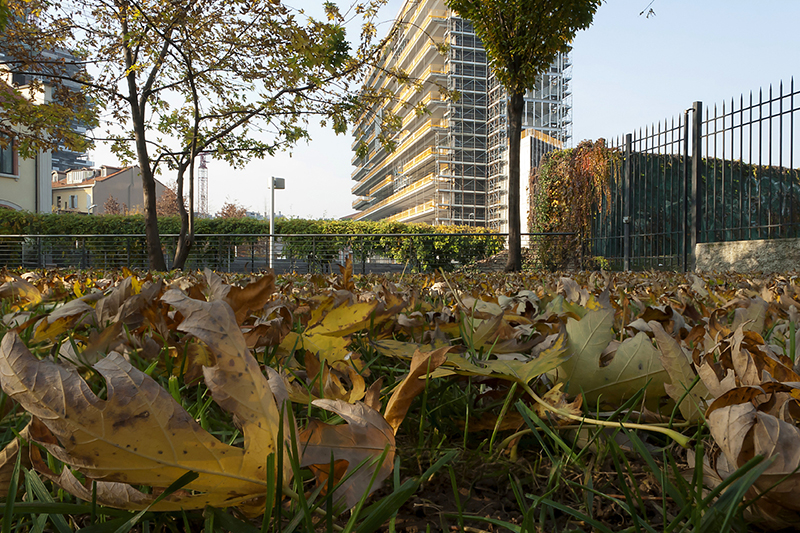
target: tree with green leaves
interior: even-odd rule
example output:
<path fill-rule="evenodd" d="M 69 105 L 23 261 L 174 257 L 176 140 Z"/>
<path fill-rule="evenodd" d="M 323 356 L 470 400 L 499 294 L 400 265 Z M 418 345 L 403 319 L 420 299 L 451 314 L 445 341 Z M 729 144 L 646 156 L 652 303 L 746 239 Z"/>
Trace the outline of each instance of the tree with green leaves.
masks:
<path fill-rule="evenodd" d="M 69 0 L 57 3 L 40 0 L 11 0 L 12 10 L 34 15 L 11 18 L 6 32 L 21 39 L 7 38 L 0 45 L 0 52 L 9 57 L 26 57 L 19 67 L 53 83 L 66 82 L 64 74 L 50 75 L 39 65 L 45 61 L 47 48 L 74 50 L 81 63 L 86 64 L 92 77 L 67 80 L 80 83 L 109 122 L 123 129 L 109 134 L 115 152 L 124 160 L 136 160 L 140 166 L 144 193 L 145 221 L 150 269 L 166 270 L 157 224 L 155 174 L 165 170 L 176 171 L 177 195 L 183 197 L 187 172 L 189 209 L 181 208 L 181 234 L 173 266 L 181 269 L 192 245 L 194 160 L 201 152 L 227 161 L 233 166 L 244 164 L 249 158 L 269 155 L 306 137 L 308 117 L 319 114 L 339 132 L 345 132 L 348 119 L 364 104 L 347 92 L 382 46 L 373 42 L 376 30 L 370 21 L 382 0 L 371 0 L 354 8 L 366 19 L 357 49 L 352 52 L 344 34 L 343 19 L 334 3 L 324 3 L 326 20 L 318 20 L 279 2 L 264 0 L 200 0 L 193 2 L 165 2 L 158 0 Z"/>
<path fill-rule="evenodd" d="M 555 59 L 557 54 L 567 52 L 577 31 L 589 27 L 602 0 L 446 0 L 448 5 L 463 17 L 471 21 L 486 50 L 493 73 L 508 92 L 507 116 L 508 120 L 508 163 L 509 255 L 505 271 L 519 271 L 522 265 L 521 248 L 520 195 L 520 146 L 525 93 L 534 87 L 537 79 Z"/>

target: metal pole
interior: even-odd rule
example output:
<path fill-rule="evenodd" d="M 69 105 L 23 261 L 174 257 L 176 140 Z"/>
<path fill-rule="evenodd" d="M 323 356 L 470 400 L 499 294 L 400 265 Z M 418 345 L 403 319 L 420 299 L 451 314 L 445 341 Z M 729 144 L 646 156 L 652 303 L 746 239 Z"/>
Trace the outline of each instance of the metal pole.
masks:
<path fill-rule="evenodd" d="M 623 166 L 623 200 L 622 204 L 623 224 L 623 267 L 625 271 L 631 271 L 631 236 L 632 208 L 631 204 L 632 198 L 631 184 L 632 176 L 632 134 L 626 134 L 625 140 Z"/>
<path fill-rule="evenodd" d="M 703 167 L 702 154 L 702 115 L 703 107 L 702 102 L 696 101 L 693 105 L 692 142 L 691 194 L 692 206 L 690 213 L 690 252 L 692 255 L 692 271 L 696 266 L 696 247 L 702 238 L 700 230 L 702 222 L 702 214 L 701 195 L 703 194 L 702 187 L 701 175 Z"/>
<path fill-rule="evenodd" d="M 269 248 L 269 268 L 272 269 L 274 268 L 273 256 L 274 238 L 274 203 L 275 177 L 270 177 L 270 190 L 271 194 L 270 213 L 270 225 Z"/>
<path fill-rule="evenodd" d="M 683 237 L 683 248 L 682 255 L 683 271 L 687 273 L 690 269 L 689 262 L 692 253 L 690 250 L 691 243 L 690 232 L 690 207 L 691 175 L 690 168 L 692 156 L 689 151 L 690 126 L 689 117 L 690 108 L 684 112 L 684 146 L 683 150 L 684 154 L 684 178 L 682 203 L 683 207 L 682 231 Z"/>

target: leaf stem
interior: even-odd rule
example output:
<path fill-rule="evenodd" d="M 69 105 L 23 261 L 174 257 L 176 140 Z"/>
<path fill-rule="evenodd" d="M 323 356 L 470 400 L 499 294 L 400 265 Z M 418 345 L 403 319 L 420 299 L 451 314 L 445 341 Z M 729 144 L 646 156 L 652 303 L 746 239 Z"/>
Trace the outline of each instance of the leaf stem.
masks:
<path fill-rule="evenodd" d="M 558 408 L 547 403 L 534 392 L 526 383 L 520 382 L 524 389 L 536 402 L 549 411 L 554 413 L 562 417 L 577 421 L 581 423 L 606 427 L 630 429 L 637 429 L 661 433 L 671 438 L 683 447 L 687 448 L 691 438 L 684 435 L 678 432 L 658 425 L 654 425 L 622 422 L 615 422 L 574 415 L 567 411 Z"/>

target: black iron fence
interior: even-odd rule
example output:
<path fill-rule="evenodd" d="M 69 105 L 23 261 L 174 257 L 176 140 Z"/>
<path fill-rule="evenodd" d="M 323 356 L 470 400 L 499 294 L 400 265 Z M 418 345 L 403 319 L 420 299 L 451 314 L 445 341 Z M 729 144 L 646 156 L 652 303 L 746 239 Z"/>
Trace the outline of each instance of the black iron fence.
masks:
<path fill-rule="evenodd" d="M 781 83 L 778 89 L 738 98 L 706 110 L 699 101 L 681 115 L 611 142 L 612 192 L 610 203 L 602 205 L 594 226 L 593 255 L 605 257 L 615 268 L 632 269 L 657 268 L 683 270 L 692 269 L 695 244 L 701 242 L 800 237 L 800 170 L 795 156 L 800 150 L 800 92 L 791 80 L 788 89 Z"/>
<path fill-rule="evenodd" d="M 429 234 L 308 234 L 274 235 L 272 265 L 276 272 L 321 273 L 338 272 L 337 265 L 344 263 L 347 256 L 352 256 L 355 273 L 430 272 L 442 269 L 448 271 L 466 267 L 488 270 L 501 270 L 505 263 L 502 257 L 507 235 L 482 233 L 466 234 L 433 233 Z M 110 235 L 0 235 L 0 266 L 31 268 L 148 268 L 148 261 L 145 236 L 138 234 Z M 262 234 L 240 234 L 218 235 L 195 235 L 195 242 L 185 267 L 189 270 L 207 268 L 231 272 L 254 272 L 270 268 L 270 236 Z M 523 234 L 523 241 L 531 251 L 527 255 L 529 268 L 543 268 L 550 265 L 539 256 L 538 249 L 546 250 L 556 242 L 573 240 L 573 233 L 552 233 L 548 234 Z M 177 235 L 161 235 L 162 248 L 169 267 L 176 248 Z"/>

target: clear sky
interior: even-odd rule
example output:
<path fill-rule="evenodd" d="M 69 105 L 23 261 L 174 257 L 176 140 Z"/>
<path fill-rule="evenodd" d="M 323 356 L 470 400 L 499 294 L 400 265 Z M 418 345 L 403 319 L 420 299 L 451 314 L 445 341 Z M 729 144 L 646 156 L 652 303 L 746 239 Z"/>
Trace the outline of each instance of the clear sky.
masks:
<path fill-rule="evenodd" d="M 578 34 L 574 43 L 572 80 L 573 102 L 573 144 L 585 139 L 615 137 L 680 114 L 698 99 L 708 106 L 754 91 L 784 82 L 788 86 L 793 75 L 800 85 L 800 0 L 655 0 L 650 6 L 656 14 L 648 17 L 638 15 L 649 6 L 651 0 L 609 0 L 600 7 L 590 28 Z M 252 162 L 244 169 L 234 170 L 219 162 L 209 162 L 209 210 L 214 214 L 227 199 L 259 212 L 269 210 L 269 176 L 285 177 L 287 189 L 275 191 L 276 210 L 290 216 L 309 218 L 336 218 L 352 213 L 351 136 L 335 134 L 311 124 L 311 143 L 298 145 L 291 153 Z M 383 20 L 391 20 L 398 12 L 402 0 L 391 0 L 382 13 Z M 93 157 L 96 164 L 115 164 L 101 147 Z M 304 5 L 318 0 L 299 0 Z"/>

